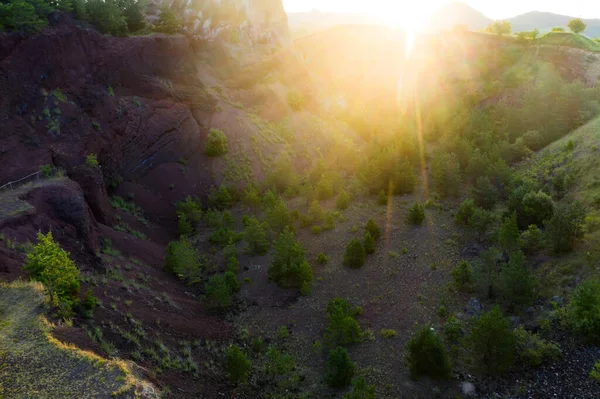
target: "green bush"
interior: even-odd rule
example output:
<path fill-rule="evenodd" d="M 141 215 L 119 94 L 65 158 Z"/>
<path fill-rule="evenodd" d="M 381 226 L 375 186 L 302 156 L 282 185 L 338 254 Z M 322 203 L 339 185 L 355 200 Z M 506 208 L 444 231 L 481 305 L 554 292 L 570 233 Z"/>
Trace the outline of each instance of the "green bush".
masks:
<path fill-rule="evenodd" d="M 476 208 L 474 199 L 468 198 L 462 202 L 454 218 L 455 223 L 463 225 L 468 225 L 471 217 L 475 211 Z"/>
<path fill-rule="evenodd" d="M 323 265 L 328 263 L 328 257 L 322 252 L 317 255 L 316 262 Z"/>
<path fill-rule="evenodd" d="M 236 274 L 239 272 L 239 262 L 237 258 L 233 256 L 229 258 L 226 265 L 226 271 Z"/>
<path fill-rule="evenodd" d="M 502 267 L 499 277 L 499 295 L 505 302 L 509 303 L 511 307 L 515 305 L 526 305 L 531 303 L 535 296 L 535 280 L 532 274 L 525 264 L 525 256 L 521 250 L 512 254 L 508 263 Z"/>
<path fill-rule="evenodd" d="M 171 9 L 168 5 L 165 5 L 160 8 L 160 17 L 158 21 L 155 26 L 155 30 L 162 33 L 173 34 L 179 32 L 181 29 L 181 23 L 178 19 L 175 11 Z M 213 130 L 217 130 L 215 129 L 211 129 L 211 134 Z"/>
<path fill-rule="evenodd" d="M 345 190 L 342 190 L 338 196 L 336 200 L 336 208 L 340 210 L 344 210 L 348 208 L 350 204 L 350 198 L 346 192 Z"/>
<path fill-rule="evenodd" d="M 578 202 L 570 204 L 562 204 L 556 207 L 551 219 L 545 222 L 546 229 L 549 247 L 556 253 L 571 252 L 577 239 L 583 238 L 584 232 L 584 227 L 586 212 L 582 204 Z"/>
<path fill-rule="evenodd" d="M 541 366 L 544 362 L 558 360 L 562 354 L 560 348 L 557 344 L 546 342 L 548 341 L 542 339 L 538 334 L 533 334 L 525 330 L 522 325 L 515 330 L 515 335 L 517 339 L 518 356 L 520 360 L 528 366 L 537 367 Z"/>
<path fill-rule="evenodd" d="M 592 342 L 596 343 L 600 343 L 600 280 L 596 279 L 588 279 L 583 282 L 576 288 L 572 294 L 566 310 L 566 319 L 573 330 Z"/>
<path fill-rule="evenodd" d="M 69 257 L 69 253 L 64 250 L 54 241 L 52 232 L 49 232 L 45 235 L 39 232 L 37 235 L 38 243 L 27 253 L 24 268 L 31 278 L 44 284 L 48 295 L 53 305 L 59 307 L 63 317 L 68 317 L 72 314 L 71 309 L 77 302 L 77 296 L 80 288 L 79 271 L 75 264 Z"/>
<path fill-rule="evenodd" d="M 499 235 L 499 243 L 503 249 L 507 250 L 509 253 L 518 250 L 522 245 L 520 238 L 521 235 L 518 227 L 517 220 L 517 215 L 514 211 L 510 217 L 505 218 L 500 228 Z"/>
<path fill-rule="evenodd" d="M 361 268 L 364 264 L 366 252 L 362 242 L 357 239 L 353 239 L 347 244 L 344 260 L 344 265 L 354 268 Z"/>
<path fill-rule="evenodd" d="M 531 225 L 529 224 L 541 225 L 545 221 L 551 219 L 554 212 L 554 203 L 551 197 L 542 191 L 530 192 L 523 197 L 522 204 L 523 216 L 520 217 L 523 221 L 523 225 Z"/>
<path fill-rule="evenodd" d="M 322 228 L 319 226 L 313 226 L 311 229 L 311 233 L 314 235 L 320 235 L 322 231 Z"/>
<path fill-rule="evenodd" d="M 240 291 L 240 284 L 238 280 L 237 279 L 236 274 L 232 271 L 226 271 L 224 274 L 224 278 L 226 283 L 229 288 L 231 293 L 236 293 Z"/>
<path fill-rule="evenodd" d="M 365 226 L 365 231 L 371 234 L 372 237 L 376 240 L 378 240 L 381 235 L 381 232 L 379 226 L 375 223 L 373 219 L 369 219 Z"/>
<path fill-rule="evenodd" d="M 467 260 L 463 260 L 453 269 L 451 273 L 455 287 L 460 291 L 468 292 L 472 290 L 475 282 L 474 273 L 473 269 L 471 265 Z"/>
<path fill-rule="evenodd" d="M 281 203 L 281 199 L 278 194 L 274 191 L 270 189 L 268 190 L 267 190 L 263 196 L 262 201 L 263 206 L 267 209 L 269 209 L 276 206 L 280 201 Z"/>
<path fill-rule="evenodd" d="M 494 212 L 486 210 L 482 208 L 476 208 L 470 218 L 468 223 L 471 228 L 475 231 L 479 239 L 483 240 L 489 237 L 494 230 L 498 221 L 498 216 Z"/>
<path fill-rule="evenodd" d="M 431 327 L 423 327 L 415 333 L 407 345 L 407 350 L 406 361 L 411 373 L 411 377 L 416 378 L 422 376 L 429 376 L 435 378 L 449 378 L 451 373 L 451 364 L 446 350 L 441 340 Z"/>
<path fill-rule="evenodd" d="M 116 36 L 125 36 L 128 32 L 128 27 L 123 11 L 116 0 L 87 0 L 85 10 L 88 20 L 102 32 Z"/>
<path fill-rule="evenodd" d="M 287 227 L 292 228 L 293 224 L 293 219 L 291 214 L 289 211 L 287 206 L 284 201 L 280 200 L 273 206 L 268 208 L 266 214 L 266 219 L 268 224 L 274 232 L 279 233 L 283 232 Z"/>
<path fill-rule="evenodd" d="M 357 313 L 357 308 L 353 308 L 346 300 L 337 297 L 329 301 L 327 309 L 329 323 L 325 333 L 325 340 L 327 344 L 332 346 L 347 345 L 360 342 L 361 338 L 361 331 L 358 323 L 354 317 Z"/>
<path fill-rule="evenodd" d="M 221 184 L 218 189 L 213 186 L 210 189 L 208 199 L 208 207 L 212 209 L 223 210 L 231 208 L 233 204 L 233 198 L 227 187 Z"/>
<path fill-rule="evenodd" d="M 231 293 L 232 295 L 232 288 L 230 285 L 228 280 L 225 275 L 218 274 L 210 277 L 206 283 L 204 289 L 205 293 L 203 299 L 206 304 L 209 308 L 223 310 L 231 306 L 232 302 Z"/>
<path fill-rule="evenodd" d="M 185 214 L 182 214 L 178 215 L 178 233 L 182 236 L 187 237 L 192 235 L 194 231 L 194 228 L 189 220 Z"/>
<path fill-rule="evenodd" d="M 423 205 L 419 203 L 415 203 L 409 210 L 406 219 L 407 223 L 415 225 L 422 225 L 425 218 L 425 209 Z"/>
<path fill-rule="evenodd" d="M 368 385 L 366 382 L 365 377 L 361 376 L 353 379 L 352 382 L 352 390 L 344 395 L 342 399 L 376 399 L 375 385 Z"/>
<path fill-rule="evenodd" d="M 543 240 L 544 239 L 542 231 L 535 225 L 530 225 L 526 231 L 522 232 L 521 237 L 521 242 L 523 243 L 523 247 L 524 251 L 528 254 L 532 254 L 536 252 L 542 248 L 544 243 Z"/>
<path fill-rule="evenodd" d="M 480 176 L 477 180 L 475 186 L 471 190 L 471 194 L 473 198 L 476 205 L 483 208 L 488 209 L 492 209 L 499 199 L 500 195 L 499 191 L 492 183 L 488 176 Z"/>
<path fill-rule="evenodd" d="M 99 165 L 96 154 L 92 153 L 88 155 L 87 154 L 85 164 L 89 167 L 93 168 L 97 168 Z"/>
<path fill-rule="evenodd" d="M 454 153 L 439 153 L 433 159 L 431 167 L 431 176 L 433 185 L 438 194 L 440 194 L 443 198 L 457 195 L 461 187 L 461 182 L 460 165 Z"/>
<path fill-rule="evenodd" d="M 45 164 L 43 165 L 41 165 L 39 170 L 42 175 L 44 178 L 48 178 L 52 176 L 54 174 L 54 170 L 51 165 Z"/>
<path fill-rule="evenodd" d="M 273 259 L 268 269 L 269 278 L 274 281 L 280 286 L 285 287 L 289 287 L 300 288 L 304 282 L 311 282 L 313 279 L 312 269 L 306 260 L 305 251 L 301 244 L 296 240 L 293 232 L 287 229 L 279 235 L 279 237 L 274 244 L 274 252 Z"/>
<path fill-rule="evenodd" d="M 366 254 L 373 254 L 375 251 L 375 241 L 374 239 L 369 232 L 365 232 L 364 237 L 364 249 Z"/>
<path fill-rule="evenodd" d="M 252 367 L 251 361 L 249 360 L 239 346 L 235 344 L 233 344 L 228 347 L 226 355 L 226 369 L 230 379 L 233 383 L 238 383 L 247 381 L 248 375 Z"/>
<path fill-rule="evenodd" d="M 351 360 L 346 349 L 342 347 L 338 347 L 330 351 L 326 365 L 326 374 L 325 379 L 328 385 L 335 388 L 342 388 L 348 386 L 351 382 L 354 376 L 356 368 L 354 364 Z"/>
<path fill-rule="evenodd" d="M 458 343 L 462 335 L 462 328 L 459 320 L 452 316 L 446 322 L 444 326 L 444 335 L 447 342 L 453 344 Z"/>
<path fill-rule="evenodd" d="M 204 152 L 207 156 L 211 157 L 215 157 L 225 155 L 228 150 L 228 141 L 227 137 L 224 132 L 218 129 L 212 128 L 208 135 L 207 141 L 204 148 Z"/>
<path fill-rule="evenodd" d="M 384 338 L 390 339 L 398 337 L 397 336 L 397 331 L 392 329 L 382 329 L 381 328 L 380 333 Z"/>
<path fill-rule="evenodd" d="M 248 244 L 247 248 L 247 252 L 251 255 L 264 255 L 268 252 L 269 248 L 269 243 L 267 236 L 266 227 L 264 223 L 262 225 L 255 217 L 250 217 L 247 222 L 246 229 L 244 235 L 244 239 Z"/>
<path fill-rule="evenodd" d="M 196 197 L 187 196 L 184 201 L 178 201 L 176 204 L 176 211 L 178 215 L 185 215 L 188 221 L 194 225 L 200 222 L 202 218 L 202 206 L 200 200 Z"/>
<path fill-rule="evenodd" d="M 482 314 L 479 318 L 475 320 L 467 340 L 471 356 L 477 369 L 490 374 L 500 374 L 506 372 L 514 363 L 517 353 L 517 341 L 509 319 L 504 317 L 498 306 L 494 308 Z"/>
<path fill-rule="evenodd" d="M 382 189 L 379 193 L 377 199 L 377 204 L 380 205 L 387 205 L 388 203 L 388 196 L 384 190 Z"/>
<path fill-rule="evenodd" d="M 243 202 L 244 204 L 255 210 L 261 205 L 261 199 L 258 190 L 253 185 L 249 185 L 244 189 Z"/>
<path fill-rule="evenodd" d="M 597 382 L 600 383 L 600 361 L 597 361 L 594 365 L 594 366 L 591 372 L 590 373 L 590 377 Z M 598 42 L 600 43 L 600 39 Z"/>
<path fill-rule="evenodd" d="M 171 241 L 167 247 L 165 261 L 165 269 L 170 272 L 186 280 L 190 284 L 199 282 L 202 270 L 202 266 L 195 249 L 187 238 L 182 237 L 177 241 Z"/>
<path fill-rule="evenodd" d="M 311 205 L 308 211 L 308 215 L 307 215 L 309 219 L 312 223 L 318 223 L 324 220 L 325 216 L 325 212 L 321 207 L 318 201 L 314 200 Z"/>
<path fill-rule="evenodd" d="M 48 4 L 40 1 L 10 0 L 12 1 L 0 4 L 0 30 L 17 31 L 28 33 L 34 33 L 39 31 L 48 25 L 46 14 L 53 9 L 48 5 L 48 11 L 36 10 L 33 4 Z"/>

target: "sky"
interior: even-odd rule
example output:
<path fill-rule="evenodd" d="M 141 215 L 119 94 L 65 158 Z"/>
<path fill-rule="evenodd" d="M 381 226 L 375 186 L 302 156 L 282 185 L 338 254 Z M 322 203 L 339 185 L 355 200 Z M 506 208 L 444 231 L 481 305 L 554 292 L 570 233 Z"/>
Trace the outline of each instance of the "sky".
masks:
<path fill-rule="evenodd" d="M 441 5 L 448 2 L 447 0 L 283 0 L 284 6 L 287 12 L 309 11 L 315 9 L 326 12 L 345 12 L 366 14 L 392 22 L 415 25 L 424 20 Z M 600 0 L 594 0 L 469 0 L 461 1 L 480 11 L 490 18 L 495 19 L 508 18 L 531 11 L 543 11 L 583 18 L 600 18 Z"/>

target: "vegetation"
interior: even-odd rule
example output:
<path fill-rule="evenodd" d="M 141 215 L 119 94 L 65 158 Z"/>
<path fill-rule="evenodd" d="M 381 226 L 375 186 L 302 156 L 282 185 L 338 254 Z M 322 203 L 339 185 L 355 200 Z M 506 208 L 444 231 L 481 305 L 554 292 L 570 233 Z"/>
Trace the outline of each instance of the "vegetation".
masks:
<path fill-rule="evenodd" d="M 228 150 L 228 142 L 227 137 L 224 132 L 218 129 L 212 128 L 208 134 L 207 141 L 204 148 L 204 152 L 207 156 L 212 157 L 222 156 L 226 154 Z"/>
<path fill-rule="evenodd" d="M 568 26 L 571 31 L 576 34 L 579 34 L 583 32 L 587 27 L 587 25 L 579 18 L 577 18 L 570 21 L 569 20 Z"/>
<path fill-rule="evenodd" d="M 325 342 L 334 347 L 340 345 L 347 345 L 360 342 L 361 338 L 361 330 L 359 325 L 354 317 L 357 313 L 357 308 L 353 308 L 347 301 L 338 297 L 329 301 L 327 309 L 329 324 L 325 333 Z"/>
<path fill-rule="evenodd" d="M 246 381 L 249 373 L 252 367 L 252 365 L 250 361 L 238 345 L 233 344 L 228 347 L 226 354 L 226 369 L 229 376 L 230 380 L 235 383 L 241 383 Z"/>
<path fill-rule="evenodd" d="M 171 241 L 168 245 L 166 252 L 165 263 L 165 269 L 185 280 L 190 284 L 196 283 L 201 280 L 201 274 L 203 267 L 195 249 L 191 243 L 187 238 L 182 237 L 177 241 Z"/>
<path fill-rule="evenodd" d="M 512 30 L 511 24 L 510 22 L 505 20 L 501 21 L 502 20 L 497 20 L 490 24 L 486 29 L 487 32 L 495 34 L 501 36 L 510 34 Z"/>
<path fill-rule="evenodd" d="M 455 285 L 458 290 L 467 292 L 473 289 L 475 281 L 474 273 L 473 269 L 471 265 L 467 260 L 462 260 L 452 271 L 452 277 Z"/>
<path fill-rule="evenodd" d="M 423 205 L 419 203 L 415 203 L 409 210 L 407 216 L 407 222 L 413 225 L 422 225 L 425 219 L 425 209 Z"/>
<path fill-rule="evenodd" d="M 366 252 L 363 242 L 357 239 L 351 239 L 347 246 L 346 251 L 344 257 L 344 264 L 352 268 L 359 268 L 364 265 Z M 372 239 L 371 233 L 367 232 L 365 233 Z"/>
<path fill-rule="evenodd" d="M 350 199 L 348 195 L 345 190 L 342 190 L 338 196 L 336 200 L 336 208 L 340 210 L 344 210 L 348 208 L 350 203 Z"/>
<path fill-rule="evenodd" d="M 373 219 L 369 219 L 366 224 L 365 227 L 365 231 L 369 233 L 375 240 L 379 239 L 381 235 L 381 232 L 379 226 L 375 223 Z"/>
<path fill-rule="evenodd" d="M 278 239 L 274 244 L 274 250 L 273 259 L 269 266 L 268 271 L 269 278 L 274 281 L 280 286 L 285 287 L 289 287 L 300 288 L 304 282 L 310 283 L 313 279 L 312 269 L 306 260 L 305 255 L 305 251 L 301 244 L 296 240 L 293 232 L 287 229 L 280 234 Z"/>
<path fill-rule="evenodd" d="M 568 252 L 572 250 L 577 239 L 582 238 L 584 234 L 584 225 L 586 213 L 584 206 L 578 202 L 570 204 L 560 204 L 556 209 L 551 219 L 546 222 L 545 225 L 547 231 L 548 243 L 552 250 L 557 253 Z"/>
<path fill-rule="evenodd" d="M 365 232 L 364 238 L 363 243 L 364 241 L 364 250 L 366 254 L 373 254 L 375 251 L 375 241 L 374 239 L 369 232 Z M 349 255 L 352 256 L 357 256 L 355 255 Z"/>
<path fill-rule="evenodd" d="M 594 279 L 588 279 L 581 283 L 575 290 L 572 295 L 568 304 L 566 313 L 568 323 L 575 332 L 595 343 L 600 342 L 600 280 Z"/>
<path fill-rule="evenodd" d="M 269 248 L 269 242 L 267 238 L 267 234 L 266 227 L 265 223 L 261 223 L 255 218 L 251 216 L 246 224 L 246 229 L 244 234 L 245 240 L 248 244 L 247 251 L 250 255 L 264 255 L 268 252 Z"/>
<path fill-rule="evenodd" d="M 442 341 L 431 327 L 423 327 L 415 333 L 407 345 L 407 350 L 406 361 L 412 377 L 416 378 L 420 376 L 428 376 L 436 378 L 449 378 L 451 371 L 451 367 L 450 360 Z"/>
<path fill-rule="evenodd" d="M 351 361 L 346 348 L 338 347 L 330 351 L 326 365 L 326 375 L 325 379 L 329 386 L 336 388 L 341 388 L 349 385 L 350 384 L 355 373 L 355 364 Z"/>

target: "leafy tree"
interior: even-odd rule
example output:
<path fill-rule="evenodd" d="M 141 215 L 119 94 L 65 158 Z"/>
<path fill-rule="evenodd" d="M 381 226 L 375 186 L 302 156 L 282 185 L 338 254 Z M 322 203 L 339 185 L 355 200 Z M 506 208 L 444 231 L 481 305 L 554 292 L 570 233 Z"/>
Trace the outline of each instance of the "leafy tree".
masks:
<path fill-rule="evenodd" d="M 54 306 L 60 307 L 65 316 L 69 316 L 73 305 L 77 302 L 77 297 L 80 287 L 79 270 L 69 256 L 70 254 L 64 250 L 54 241 L 52 232 L 49 232 L 45 235 L 40 232 L 37 235 L 38 242 L 27 254 L 24 266 L 24 270 L 29 273 L 30 277 L 35 280 L 43 283 Z"/>
<path fill-rule="evenodd" d="M 444 197 L 452 197 L 458 194 L 460 190 L 461 181 L 460 166 L 456 156 L 452 153 L 441 153 L 436 156 L 432 162 L 431 169 L 431 178 L 434 187 L 440 196 Z"/>
<path fill-rule="evenodd" d="M 220 185 L 217 190 L 213 185 L 210 189 L 208 199 L 208 204 L 209 208 L 213 209 L 222 210 L 229 209 L 233 204 L 233 198 L 226 186 Z"/>
<path fill-rule="evenodd" d="M 508 263 L 502 267 L 499 278 L 499 294 L 504 300 L 512 305 L 526 305 L 531 303 L 534 298 L 535 281 L 530 271 L 525 264 L 525 255 L 520 250 L 512 254 Z"/>
<path fill-rule="evenodd" d="M 521 247 L 522 243 L 520 239 L 520 232 L 517 223 L 517 217 L 516 212 L 513 212 L 511 216 L 504 219 L 499 232 L 499 242 L 502 247 L 509 252 L 515 251 Z"/>
<path fill-rule="evenodd" d="M 236 383 L 245 382 L 252 367 L 251 361 L 247 357 L 239 346 L 235 344 L 231 344 L 227 350 L 226 361 L 226 369 L 232 382 Z"/>
<path fill-rule="evenodd" d="M 483 208 L 488 209 L 492 209 L 499 199 L 500 194 L 498 190 L 492 183 L 489 177 L 485 176 L 482 176 L 477 179 L 475 186 L 472 188 L 471 193 L 476 205 Z"/>
<path fill-rule="evenodd" d="M 344 210 L 348 208 L 350 203 L 350 199 L 348 195 L 345 190 L 342 190 L 338 196 L 336 200 L 336 208 L 340 210 Z"/>
<path fill-rule="evenodd" d="M 554 204 L 551 197 L 542 191 L 530 192 L 523 197 L 522 203 L 523 215 L 524 220 L 527 225 L 532 224 L 540 225 L 545 221 L 550 219 L 554 212 Z"/>
<path fill-rule="evenodd" d="M 600 280 L 596 279 L 588 279 L 581 283 L 574 291 L 567 306 L 567 320 L 574 331 L 586 338 L 595 343 L 600 343 Z"/>
<path fill-rule="evenodd" d="M 464 291 L 468 292 L 472 289 L 475 281 L 473 268 L 469 262 L 465 260 L 463 260 L 452 270 L 451 274 L 455 285 L 460 291 Z"/>
<path fill-rule="evenodd" d="M 365 257 L 366 252 L 362 242 L 357 239 L 353 239 L 347 244 L 344 260 L 344 265 L 354 268 L 359 268 L 364 265 Z M 370 236 L 372 237 L 370 233 L 366 232 Z"/>
<path fill-rule="evenodd" d="M 121 8 L 116 0 L 88 0 L 86 4 L 86 13 L 90 22 L 98 28 L 101 32 L 110 34 L 116 36 L 122 36 L 127 35 L 128 31 L 126 20 Z"/>
<path fill-rule="evenodd" d="M 300 288 L 304 282 L 311 282 L 313 278 L 312 268 L 305 259 L 305 251 L 301 244 L 296 240 L 293 232 L 286 228 L 280 235 L 274 245 L 274 254 L 273 259 L 268 269 L 268 274 L 270 279 L 276 282 L 279 286 Z"/>
<path fill-rule="evenodd" d="M 474 200 L 472 198 L 468 198 L 462 202 L 454 218 L 455 223 L 463 225 L 468 225 L 469 220 L 475 211 L 476 208 Z"/>
<path fill-rule="evenodd" d="M 176 205 L 177 213 L 179 215 L 185 215 L 187 219 L 193 224 L 196 224 L 200 222 L 202 218 L 202 206 L 198 198 L 196 197 L 187 196 L 184 201 L 178 201 Z"/>
<path fill-rule="evenodd" d="M 498 216 L 494 212 L 486 210 L 482 208 L 476 208 L 473 213 L 469 219 L 468 223 L 471 227 L 477 234 L 479 239 L 482 240 L 489 236 L 494 229 L 496 225 L 498 220 Z"/>
<path fill-rule="evenodd" d="M 228 308 L 232 303 L 232 297 L 231 299 L 232 290 L 225 276 L 221 274 L 216 274 L 209 278 L 205 285 L 205 293 L 203 298 L 208 307 L 222 310 Z"/>
<path fill-rule="evenodd" d="M 371 234 L 367 232 L 365 232 L 364 237 L 364 249 L 366 254 L 373 254 L 375 251 L 375 241 Z"/>
<path fill-rule="evenodd" d="M 48 25 L 46 16 L 42 13 L 37 12 L 36 8 L 30 2 L 23 0 L 10 0 L 12 1 L 0 4 L 0 27 L 10 31 L 19 31 L 29 33 L 36 33 Z"/>
<path fill-rule="evenodd" d="M 530 225 L 528 229 L 521 234 L 521 240 L 523 243 L 523 247 L 524 251 L 528 254 L 532 254 L 534 253 L 543 247 L 543 234 L 541 230 L 535 225 Z"/>
<path fill-rule="evenodd" d="M 351 306 L 346 300 L 337 297 L 329 301 L 327 309 L 329 323 L 325 333 L 325 341 L 329 344 L 334 346 L 343 345 L 347 345 L 360 342 L 361 336 L 361 331 L 358 323 L 354 317 L 356 313 L 356 309 Z"/>
<path fill-rule="evenodd" d="M 365 227 L 365 231 L 371 234 L 371 235 L 376 241 L 381 236 L 381 232 L 379 226 L 375 223 L 373 219 L 369 219 L 366 224 Z"/>
<path fill-rule="evenodd" d="M 449 378 L 451 373 L 451 366 L 448 354 L 440 338 L 431 327 L 423 327 L 415 333 L 407 345 L 407 350 L 406 361 L 412 377 L 416 378 L 420 376 L 428 376 L 436 378 Z"/>
<path fill-rule="evenodd" d="M 530 35 L 532 40 L 535 40 L 539 35 L 540 32 L 536 27 L 531 33 Z M 535 148 L 529 147 L 532 149 L 534 149 Z"/>
<path fill-rule="evenodd" d="M 160 8 L 160 18 L 155 26 L 155 30 L 162 33 L 173 34 L 179 32 L 181 29 L 181 22 L 178 18 L 174 10 L 170 9 L 172 8 L 167 5 L 165 5 Z M 211 156 L 215 156 L 222 155 L 226 152 L 226 145 L 225 148 L 225 152 L 213 155 L 211 155 L 207 152 L 207 155 Z M 218 131 L 217 129 L 211 129 L 211 135 L 213 130 Z M 208 150 L 205 147 L 205 152 Z M 210 134 L 209 136 L 209 143 L 210 141 Z"/>
<path fill-rule="evenodd" d="M 218 129 L 212 128 L 208 134 L 207 141 L 204 148 L 204 152 L 207 156 L 211 157 L 215 157 L 225 155 L 228 150 L 228 141 L 227 137 L 224 132 Z M 169 9 L 168 13 L 171 14 L 172 13 Z"/>
<path fill-rule="evenodd" d="M 278 201 L 276 205 L 268 209 L 267 208 L 266 219 L 268 224 L 274 232 L 279 233 L 283 231 L 286 227 L 291 227 L 293 223 L 293 219 L 291 214 L 289 211 L 287 206 L 284 201 Z"/>
<path fill-rule="evenodd" d="M 350 384 L 355 373 L 356 368 L 354 364 L 350 359 L 346 348 L 338 347 L 330 351 L 328 359 L 326 363 L 326 375 L 325 379 L 329 386 L 336 388 L 341 388 Z"/>
<path fill-rule="evenodd" d="M 510 320 L 504 317 L 498 306 L 494 308 L 482 314 L 479 318 L 475 320 L 468 338 L 468 343 L 471 355 L 478 369 L 490 374 L 501 374 L 508 370 L 514 363 L 516 356 L 516 346 L 517 342 L 515 334 L 512 330 Z"/>
<path fill-rule="evenodd" d="M 232 271 L 226 271 L 224 274 L 224 278 L 226 283 L 229 288 L 231 293 L 234 293 L 239 292 L 240 288 L 240 284 L 238 280 L 237 279 L 236 274 Z"/>
<path fill-rule="evenodd" d="M 492 22 L 486 29 L 487 32 L 495 34 L 501 36 L 505 35 L 509 35 L 511 33 L 512 29 L 510 21 L 505 20 L 501 21 L 502 20 L 499 20 Z"/>
<path fill-rule="evenodd" d="M 146 26 L 145 4 L 143 0 L 121 0 L 121 4 L 129 32 L 135 32 L 144 29 Z"/>
<path fill-rule="evenodd" d="M 267 239 L 267 235 L 265 225 L 260 223 L 256 218 L 250 217 L 247 223 L 245 232 L 244 237 L 248 245 L 247 250 L 249 254 L 254 255 L 264 255 L 268 252 L 269 246 L 269 242 Z"/>
<path fill-rule="evenodd" d="M 423 205 L 419 203 L 415 203 L 409 210 L 407 216 L 406 221 L 411 224 L 416 225 L 422 225 L 425 218 L 425 209 Z"/>
<path fill-rule="evenodd" d="M 344 395 L 342 399 L 375 399 L 376 396 L 375 387 L 374 385 L 368 385 L 364 376 L 353 378 L 352 383 L 352 390 Z"/>
<path fill-rule="evenodd" d="M 574 203 L 568 204 L 562 204 L 557 207 L 554 212 L 552 218 L 545 223 L 549 245 L 553 251 L 557 253 L 568 252 L 572 250 L 577 239 L 582 238 L 584 234 L 584 224 L 586 215 L 586 211 L 583 205 L 579 202 L 575 201 Z"/>
<path fill-rule="evenodd" d="M 569 20 L 568 26 L 570 30 L 574 33 L 578 34 L 584 31 L 587 27 L 587 25 L 579 18 L 577 18 L 570 21 Z"/>
<path fill-rule="evenodd" d="M 190 283 L 194 283 L 199 282 L 202 266 L 195 249 L 187 238 L 182 237 L 177 241 L 171 241 L 168 245 L 166 252 L 165 265 L 166 270 L 186 280 Z"/>

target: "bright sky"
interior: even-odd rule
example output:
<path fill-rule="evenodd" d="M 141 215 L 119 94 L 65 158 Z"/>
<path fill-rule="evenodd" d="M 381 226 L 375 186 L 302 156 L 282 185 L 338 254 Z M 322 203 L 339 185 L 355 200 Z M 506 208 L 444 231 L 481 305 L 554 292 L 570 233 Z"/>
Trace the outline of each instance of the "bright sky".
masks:
<path fill-rule="evenodd" d="M 412 27 L 416 27 L 441 5 L 448 2 L 448 0 L 283 0 L 284 6 L 287 12 L 309 11 L 315 9 L 326 12 L 330 11 L 368 14 L 389 22 L 394 22 Z M 512 17 L 530 11 L 546 11 L 566 15 L 584 18 L 600 18 L 600 2 L 595 0 L 479 0 L 463 0 L 462 2 L 467 4 L 480 11 L 492 19 L 500 19 Z"/>

